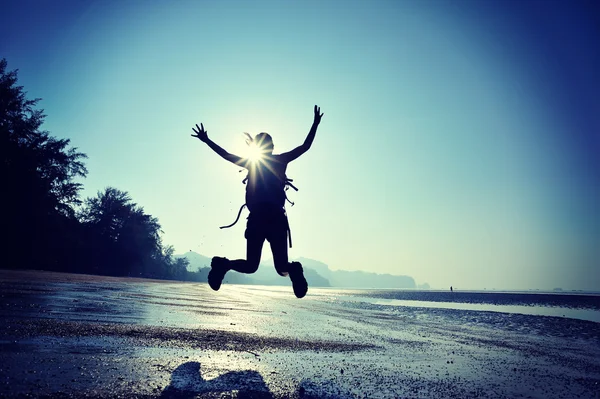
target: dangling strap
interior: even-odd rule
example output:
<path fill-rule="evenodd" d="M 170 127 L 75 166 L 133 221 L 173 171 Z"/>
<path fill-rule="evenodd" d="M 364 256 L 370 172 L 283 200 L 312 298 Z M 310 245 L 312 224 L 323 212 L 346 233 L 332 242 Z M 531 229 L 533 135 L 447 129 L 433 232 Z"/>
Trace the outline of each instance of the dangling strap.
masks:
<path fill-rule="evenodd" d="M 292 248 L 292 242 L 291 229 L 289 223 L 289 221 L 286 214 L 286 223 L 288 239 L 289 244 L 289 248 Z"/>
<path fill-rule="evenodd" d="M 287 234 L 288 234 L 289 248 L 292 248 L 292 242 L 291 229 L 289 223 L 289 221 L 286 213 Z M 298 188 L 294 186 L 291 182 L 294 180 L 292 179 L 286 178 L 285 183 L 285 191 L 287 191 L 288 187 L 292 187 L 295 191 L 298 191 Z M 291 201 L 287 196 L 287 194 L 285 194 L 285 199 L 292 205 L 290 206 L 294 206 L 294 202 Z"/>
<path fill-rule="evenodd" d="M 225 226 L 221 226 L 220 229 L 229 228 L 233 226 L 238 222 L 242 211 L 246 205 L 247 204 L 243 204 L 240 208 L 236 219 L 235 220 L 232 224 Z"/>
<path fill-rule="evenodd" d="M 294 186 L 291 182 L 294 180 L 292 179 L 286 178 L 285 183 L 285 185 L 284 193 L 286 201 L 287 201 L 292 205 L 290 206 L 294 206 L 294 202 L 293 202 L 288 198 L 286 193 L 285 192 L 286 191 L 287 191 L 289 187 L 291 187 L 296 191 L 298 191 L 298 188 Z M 291 248 L 291 243 L 290 246 Z"/>
<path fill-rule="evenodd" d="M 295 191 L 298 191 L 298 188 L 294 186 L 291 182 L 294 180 L 292 179 L 290 179 L 286 178 L 285 185 L 292 187 Z"/>

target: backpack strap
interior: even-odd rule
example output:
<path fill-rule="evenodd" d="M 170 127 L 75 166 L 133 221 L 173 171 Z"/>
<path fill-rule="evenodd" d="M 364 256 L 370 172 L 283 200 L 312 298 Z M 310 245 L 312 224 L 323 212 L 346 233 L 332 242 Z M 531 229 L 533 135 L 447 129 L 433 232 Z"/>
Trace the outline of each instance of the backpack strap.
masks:
<path fill-rule="evenodd" d="M 289 244 L 289 248 L 292 248 L 292 242 L 291 229 L 289 223 L 289 221 L 286 213 L 286 223 L 288 239 Z M 292 204 L 293 206 L 293 203 Z"/>
<path fill-rule="evenodd" d="M 291 183 L 293 180 L 286 177 L 284 183 L 284 190 L 285 200 L 289 202 L 292 205 L 290 206 L 294 206 L 295 203 L 290 200 L 287 196 L 287 195 L 286 191 L 291 187 L 296 191 L 298 191 L 298 188 L 296 187 Z M 290 249 L 291 247 L 291 240 L 290 242 Z"/>
<path fill-rule="evenodd" d="M 293 180 L 285 177 L 284 186 L 284 190 L 285 200 L 289 202 L 293 206 L 294 204 L 287 196 L 286 192 L 290 187 L 296 191 L 299 191 L 297 187 L 292 184 Z M 232 224 L 225 226 L 221 226 L 220 229 L 229 228 L 233 226 L 238 222 L 242 212 L 245 207 L 247 207 L 247 204 L 243 204 L 239 209 L 237 216 L 235 220 Z M 286 214 L 286 224 L 289 246 L 289 248 L 292 248 L 292 241 L 291 230 L 288 219 Z M 247 184 L 248 180 L 248 174 L 242 182 L 243 184 Z M 243 170 L 240 170 L 241 173 Z"/>
<path fill-rule="evenodd" d="M 240 208 L 238 213 L 237 216 L 237 217 L 233 223 L 229 225 L 225 226 L 221 226 L 220 229 L 229 228 L 233 226 L 238 222 L 243 209 L 244 209 L 245 206 L 246 208 L 246 204 L 243 204 Z"/>

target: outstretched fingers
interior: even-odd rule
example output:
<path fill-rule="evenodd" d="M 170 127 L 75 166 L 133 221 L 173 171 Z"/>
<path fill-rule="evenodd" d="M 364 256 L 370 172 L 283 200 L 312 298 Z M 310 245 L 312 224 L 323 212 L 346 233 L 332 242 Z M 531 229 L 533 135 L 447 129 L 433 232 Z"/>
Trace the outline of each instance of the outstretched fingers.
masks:
<path fill-rule="evenodd" d="M 316 116 L 318 115 L 319 117 L 322 116 L 324 115 L 321 113 L 320 112 L 320 106 L 319 108 L 316 104 L 314 107 L 314 112 Z"/>
<path fill-rule="evenodd" d="M 320 106 L 319 108 L 316 104 L 314 107 L 314 118 L 316 123 L 319 123 L 321 119 L 324 114 L 320 112 Z"/>
<path fill-rule="evenodd" d="M 196 129 L 192 128 L 193 131 L 198 134 L 201 132 L 205 132 L 204 129 L 203 125 L 201 122 L 201 127 L 198 126 L 198 124 L 196 124 Z"/>
<path fill-rule="evenodd" d="M 206 141 L 207 137 L 207 132 L 204 128 L 203 124 L 201 123 L 199 127 L 197 123 L 192 129 L 195 134 L 192 134 L 191 136 L 199 139 L 202 141 Z"/>

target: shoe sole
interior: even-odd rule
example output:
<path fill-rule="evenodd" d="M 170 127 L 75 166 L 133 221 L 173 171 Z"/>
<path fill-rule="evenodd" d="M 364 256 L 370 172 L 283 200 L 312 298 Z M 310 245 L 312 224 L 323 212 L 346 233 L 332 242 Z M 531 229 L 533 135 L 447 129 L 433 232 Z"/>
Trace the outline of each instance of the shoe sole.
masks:
<path fill-rule="evenodd" d="M 207 280 L 209 285 L 214 291 L 218 291 L 220 289 L 224 275 L 223 276 L 220 280 L 221 281 L 215 281 L 215 279 L 217 279 L 214 274 L 214 269 L 210 269 L 212 270 L 209 272 Z"/>
<path fill-rule="evenodd" d="M 296 279 L 292 279 L 290 274 L 290 279 L 292 280 L 292 284 L 294 293 L 297 298 L 303 298 L 306 294 L 308 290 L 308 285 L 304 276 L 301 276 L 302 280 L 298 281 L 293 281 Z"/>

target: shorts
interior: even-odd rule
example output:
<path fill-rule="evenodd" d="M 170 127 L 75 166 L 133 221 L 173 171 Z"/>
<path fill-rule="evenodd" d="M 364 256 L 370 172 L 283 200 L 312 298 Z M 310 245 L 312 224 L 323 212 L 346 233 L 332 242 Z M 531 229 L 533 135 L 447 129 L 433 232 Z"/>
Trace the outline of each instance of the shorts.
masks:
<path fill-rule="evenodd" d="M 266 240 L 272 243 L 278 240 L 286 240 L 288 236 L 289 226 L 287 217 L 283 208 L 270 207 L 251 212 L 248 217 L 247 226 L 244 235 L 246 239 L 259 240 Z"/>

